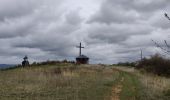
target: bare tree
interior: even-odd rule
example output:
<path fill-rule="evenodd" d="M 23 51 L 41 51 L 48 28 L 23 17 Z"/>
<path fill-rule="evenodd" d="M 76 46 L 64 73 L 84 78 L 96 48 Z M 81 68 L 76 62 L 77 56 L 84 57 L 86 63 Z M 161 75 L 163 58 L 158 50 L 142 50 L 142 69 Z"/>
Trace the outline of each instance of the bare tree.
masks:
<path fill-rule="evenodd" d="M 164 40 L 164 46 L 159 44 L 159 43 L 153 40 L 152 40 L 157 47 L 161 49 L 164 53 L 169 54 L 170 54 L 170 45 L 168 45 L 167 40 Z M 166 12 L 164 15 L 169 21 L 170 19 L 170 18 Z"/>
<path fill-rule="evenodd" d="M 169 54 L 170 54 L 170 46 L 168 45 L 166 40 L 164 40 L 164 44 L 166 45 L 161 45 L 157 42 L 153 40 L 152 41 L 156 46 L 157 47 L 161 49 L 164 53 Z"/>
<path fill-rule="evenodd" d="M 164 14 L 167 19 L 170 20 L 170 18 L 166 12 L 165 14 Z"/>

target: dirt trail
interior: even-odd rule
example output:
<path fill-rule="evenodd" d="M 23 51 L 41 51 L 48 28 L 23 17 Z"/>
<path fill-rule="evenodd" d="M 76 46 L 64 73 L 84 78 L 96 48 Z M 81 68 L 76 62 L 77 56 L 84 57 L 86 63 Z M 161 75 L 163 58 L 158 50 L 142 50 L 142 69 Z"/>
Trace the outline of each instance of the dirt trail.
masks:
<path fill-rule="evenodd" d="M 119 83 L 116 85 L 112 87 L 112 95 L 111 100 L 120 100 L 120 94 L 122 90 L 122 86 L 123 88 L 122 83 L 124 81 L 124 77 L 122 77 Z"/>

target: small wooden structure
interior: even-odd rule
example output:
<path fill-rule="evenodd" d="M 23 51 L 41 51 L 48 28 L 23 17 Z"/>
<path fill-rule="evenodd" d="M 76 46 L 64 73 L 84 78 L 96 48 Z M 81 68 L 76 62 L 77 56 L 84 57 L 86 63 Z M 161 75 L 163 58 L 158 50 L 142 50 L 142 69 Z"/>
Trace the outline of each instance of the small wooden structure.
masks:
<path fill-rule="evenodd" d="M 26 55 L 23 59 L 25 60 L 23 62 L 22 60 L 22 65 L 23 67 L 28 66 L 29 66 L 29 64 L 28 57 Z"/>
<path fill-rule="evenodd" d="M 76 63 L 79 64 L 88 64 L 89 62 L 89 58 L 86 56 L 81 54 L 81 48 L 85 48 L 81 46 L 81 44 L 80 42 L 80 46 L 78 46 L 76 47 L 80 49 L 79 54 L 78 58 L 77 56 L 76 59 Z"/>
<path fill-rule="evenodd" d="M 76 60 L 77 64 L 88 64 L 89 62 L 89 58 L 88 57 L 84 55 L 81 55 L 77 57 Z"/>

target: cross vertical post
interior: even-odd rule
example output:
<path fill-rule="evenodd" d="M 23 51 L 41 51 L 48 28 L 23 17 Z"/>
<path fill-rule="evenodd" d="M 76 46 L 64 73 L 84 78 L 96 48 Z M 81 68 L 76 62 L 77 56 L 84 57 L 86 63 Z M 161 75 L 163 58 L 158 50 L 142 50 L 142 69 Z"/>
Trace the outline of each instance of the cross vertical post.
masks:
<path fill-rule="evenodd" d="M 79 55 L 81 55 L 81 41 L 80 44 L 80 51 Z"/>
<path fill-rule="evenodd" d="M 141 62 L 143 59 L 143 52 L 141 48 Z"/>
<path fill-rule="evenodd" d="M 83 47 L 81 46 L 81 42 L 80 41 L 80 46 L 78 46 L 76 47 L 80 49 L 79 52 L 79 56 L 81 56 L 81 49 L 85 47 Z"/>

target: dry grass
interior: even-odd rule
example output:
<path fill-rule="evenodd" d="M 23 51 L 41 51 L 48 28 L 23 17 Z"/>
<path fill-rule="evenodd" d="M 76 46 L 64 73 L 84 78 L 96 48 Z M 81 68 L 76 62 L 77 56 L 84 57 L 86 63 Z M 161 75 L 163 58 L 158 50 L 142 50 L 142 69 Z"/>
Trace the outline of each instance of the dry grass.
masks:
<path fill-rule="evenodd" d="M 113 96 L 113 93 L 117 94 L 116 97 L 121 100 L 168 100 L 168 96 L 164 96 L 164 92 L 169 90 L 170 84 L 170 79 L 153 75 L 146 73 L 141 73 L 133 68 L 119 67 L 114 68 L 106 66 L 100 65 L 72 65 L 59 65 L 41 66 L 26 68 L 19 68 L 11 70 L 4 71 L 0 71 L 0 100 L 111 100 Z M 139 94 L 141 93 L 140 83 L 142 83 L 143 88 L 146 93 L 143 95 Z M 121 88 L 121 91 L 118 89 Z M 140 97 L 143 96 L 143 98 Z"/>
<path fill-rule="evenodd" d="M 114 80 L 119 77 L 119 73 L 110 69 L 100 66 L 94 65 L 88 66 L 90 65 L 78 66 L 72 65 L 60 66 L 54 65 L 56 66 L 43 66 L 27 68 L 20 68 L 11 70 L 3 71 L 0 72 L 0 100 L 103 100 L 105 99 L 107 94 L 107 100 L 109 100 L 112 85 L 114 84 Z"/>
<path fill-rule="evenodd" d="M 148 94 L 148 98 L 152 98 L 154 100 L 154 99 L 161 100 L 166 100 L 170 99 L 170 97 L 164 95 L 164 92 L 168 91 L 170 88 L 170 78 L 162 77 L 156 75 L 145 73 L 141 73 L 137 71 L 136 73 L 140 78 L 141 81 L 146 89 L 146 90 Z"/>
<path fill-rule="evenodd" d="M 114 67 L 117 69 L 133 74 L 137 76 L 141 82 L 144 87 L 144 92 L 146 92 L 145 97 L 146 100 L 169 100 L 170 98 L 169 96 L 165 96 L 164 92 L 165 94 L 165 92 L 170 90 L 170 78 L 162 77 L 152 74 L 145 72 L 142 71 L 142 72 L 138 70 L 133 69 L 135 68 L 121 67 Z"/>

